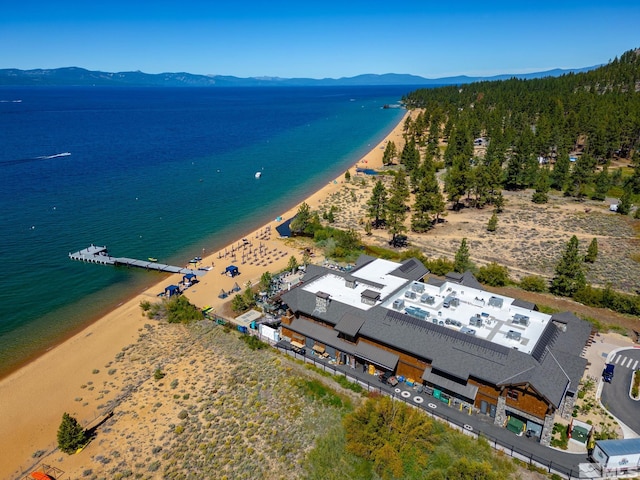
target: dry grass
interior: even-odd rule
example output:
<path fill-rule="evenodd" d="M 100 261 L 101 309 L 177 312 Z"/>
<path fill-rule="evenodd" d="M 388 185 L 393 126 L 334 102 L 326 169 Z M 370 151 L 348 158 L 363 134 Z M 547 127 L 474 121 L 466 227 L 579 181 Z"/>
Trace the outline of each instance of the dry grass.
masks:
<path fill-rule="evenodd" d="M 599 253 L 595 263 L 587 265 L 587 280 L 595 286 L 604 286 L 608 283 L 621 292 L 635 292 L 640 286 L 640 221 L 609 212 L 608 203 L 589 201 L 579 202 L 556 193 L 551 195 L 549 204 L 538 205 L 531 202 L 531 191 L 503 192 L 506 202 L 504 212 L 498 215 L 498 227 L 495 233 L 487 232 L 486 227 L 493 209 L 464 209 L 459 212 L 446 211 L 445 222 L 426 234 L 408 233 L 411 246 L 418 247 L 429 257 L 445 256 L 452 259 L 463 237 L 467 238 L 472 259 L 479 265 L 495 262 L 507 266 L 515 280 L 534 274 L 550 278 L 569 238 L 575 234 L 579 239 L 584 253 L 593 238 L 598 238 Z M 366 243 L 388 246 L 389 234 L 384 230 L 374 230 L 372 236 L 366 237 L 363 223 L 366 218 L 366 203 L 371 195 L 371 190 L 378 177 L 357 177 L 357 185 L 346 184 L 322 206 L 328 211 L 334 204 L 337 208 L 335 227 L 341 228 L 357 228 Z M 405 224 L 409 227 L 411 211 Z M 390 178 L 382 176 L 383 181 L 388 183 Z"/>
<path fill-rule="evenodd" d="M 194 478 L 194 471 L 202 478 L 265 479 L 289 478 L 291 471 L 304 469 L 304 457 L 316 438 L 342 417 L 342 409 L 329 406 L 306 394 L 300 383 L 299 378 L 322 378 L 271 349 L 251 351 L 237 338 L 239 334 L 206 321 L 190 327 L 162 324 L 149 325 L 141 334 L 137 343 L 126 348 L 113 363 L 115 382 L 122 381 L 124 398 L 112 405 L 99 405 L 100 410 L 114 407 L 114 416 L 102 425 L 95 440 L 78 456 L 57 458 L 53 463 L 74 478 Z M 101 390 L 89 392 L 85 399 L 90 408 L 97 408 L 103 391 L 111 388 L 108 383 Z M 153 374 L 159 368 L 166 376 L 156 381 Z"/>

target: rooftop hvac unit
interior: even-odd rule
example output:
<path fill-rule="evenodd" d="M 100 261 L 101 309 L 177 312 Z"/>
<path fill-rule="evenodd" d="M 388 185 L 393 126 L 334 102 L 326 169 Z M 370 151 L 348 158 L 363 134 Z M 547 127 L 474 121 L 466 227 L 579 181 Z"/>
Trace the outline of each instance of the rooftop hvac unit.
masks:
<path fill-rule="evenodd" d="M 528 326 L 530 322 L 530 318 L 527 316 L 519 314 L 515 314 L 513 318 L 512 323 L 521 325 L 526 326 Z"/>
<path fill-rule="evenodd" d="M 404 307 L 404 300 L 400 299 L 396 299 L 393 303 L 392 308 L 395 310 L 399 311 L 403 309 Z"/>
<path fill-rule="evenodd" d="M 417 296 L 416 292 L 410 290 L 406 290 L 404 294 L 404 297 L 408 299 L 416 299 L 417 297 Z"/>
<path fill-rule="evenodd" d="M 498 297 L 493 296 L 489 298 L 488 305 L 491 306 L 498 308 L 502 308 L 503 304 L 503 299 Z"/>
<path fill-rule="evenodd" d="M 509 330 L 506 335 L 506 338 L 518 341 L 522 340 L 521 339 L 521 332 L 517 332 L 512 330 Z"/>
<path fill-rule="evenodd" d="M 420 298 L 420 302 L 429 305 L 433 305 L 435 302 L 435 297 L 431 295 L 425 294 L 423 294 Z"/>
<path fill-rule="evenodd" d="M 473 329 L 466 327 L 463 326 L 460 330 L 460 332 L 470 335 L 475 335 L 476 333 L 477 332 Z"/>
<path fill-rule="evenodd" d="M 420 283 L 416 282 L 411 285 L 412 292 L 413 291 L 417 293 L 423 293 L 425 287 L 423 283 Z"/>
<path fill-rule="evenodd" d="M 469 323 L 470 325 L 480 327 L 483 325 L 483 320 L 481 316 L 479 315 L 475 315 L 470 318 Z"/>

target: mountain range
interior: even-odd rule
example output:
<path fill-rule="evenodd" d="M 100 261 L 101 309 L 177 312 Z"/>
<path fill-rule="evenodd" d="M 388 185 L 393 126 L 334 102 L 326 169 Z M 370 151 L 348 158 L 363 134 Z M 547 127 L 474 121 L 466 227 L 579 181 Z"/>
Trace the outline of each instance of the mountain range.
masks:
<path fill-rule="evenodd" d="M 352 77 L 315 79 L 307 78 L 255 77 L 244 78 L 220 75 L 200 75 L 181 72 L 173 73 L 150 74 L 137 71 L 115 73 L 89 70 L 76 67 L 25 70 L 15 69 L 0 69 L 0 85 L 9 86 L 30 86 L 34 85 L 51 86 L 154 86 L 177 87 L 183 86 L 196 87 L 302 86 L 408 85 L 413 86 L 457 85 L 483 81 L 505 80 L 512 78 L 527 79 L 547 77 L 557 77 L 564 74 L 586 72 L 599 66 L 594 66 L 577 69 L 557 69 L 525 74 L 507 74 L 485 77 L 456 76 L 431 79 L 409 74 L 364 74 Z"/>

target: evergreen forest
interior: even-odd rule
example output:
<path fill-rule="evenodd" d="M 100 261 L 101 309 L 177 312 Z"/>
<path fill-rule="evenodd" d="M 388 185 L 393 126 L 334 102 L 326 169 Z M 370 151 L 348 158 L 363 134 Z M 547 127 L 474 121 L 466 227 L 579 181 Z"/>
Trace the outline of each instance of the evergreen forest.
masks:
<path fill-rule="evenodd" d="M 402 99 L 408 109 L 418 109 L 420 113 L 404 124 L 407 141 L 398 161 L 404 165 L 416 198 L 416 215 L 413 224 L 417 231 L 425 229 L 427 212 L 432 220 L 442 212 L 442 206 L 430 207 L 434 202 L 423 199 L 434 190 L 433 172 L 444 166 L 447 170 L 443 177 L 446 197 L 453 208 L 482 207 L 499 203 L 500 189 L 515 190 L 535 188 L 534 203 L 544 203 L 550 187 L 578 200 L 586 197 L 603 201 L 607 195 L 619 198 L 623 215 L 629 213 L 640 192 L 640 155 L 637 151 L 640 135 L 640 48 L 627 52 L 603 66 L 588 72 L 530 80 L 513 79 L 413 91 Z"/>

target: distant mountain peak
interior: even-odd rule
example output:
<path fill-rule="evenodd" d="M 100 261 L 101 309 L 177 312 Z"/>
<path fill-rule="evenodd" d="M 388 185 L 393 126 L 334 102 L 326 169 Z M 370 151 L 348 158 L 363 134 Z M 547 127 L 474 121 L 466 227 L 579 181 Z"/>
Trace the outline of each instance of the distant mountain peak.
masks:
<path fill-rule="evenodd" d="M 141 71 L 115 72 L 92 71 L 80 67 L 72 66 L 63 68 L 26 70 L 14 69 L 0 69 L 0 85 L 35 85 L 52 86 L 61 85 L 94 86 L 98 85 L 127 86 L 154 86 L 177 87 L 181 86 L 202 87 L 247 86 L 370 86 L 392 85 L 424 86 L 462 84 L 490 80 L 501 80 L 513 78 L 527 79 L 561 75 L 568 73 L 579 73 L 597 68 L 596 66 L 577 69 L 555 69 L 542 72 L 523 74 L 508 74 L 489 77 L 472 77 L 463 75 L 459 76 L 430 79 L 415 75 L 390 73 L 380 74 L 368 73 L 350 77 L 316 79 L 308 78 L 286 78 L 267 76 L 245 78 L 221 75 L 199 75 L 182 72 L 171 72 L 156 74 L 148 74 Z"/>

